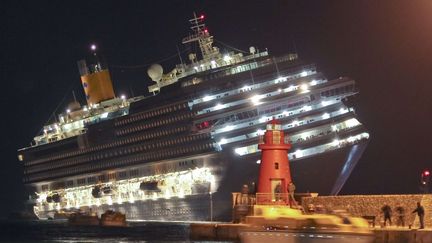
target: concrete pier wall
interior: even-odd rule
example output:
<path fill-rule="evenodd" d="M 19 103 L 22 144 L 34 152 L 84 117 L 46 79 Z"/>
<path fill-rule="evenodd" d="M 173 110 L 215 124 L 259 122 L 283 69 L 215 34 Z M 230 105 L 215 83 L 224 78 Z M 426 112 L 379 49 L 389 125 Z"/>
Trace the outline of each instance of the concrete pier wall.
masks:
<path fill-rule="evenodd" d="M 375 229 L 374 232 L 375 238 L 374 243 L 432 243 L 432 230 L 399 230 L 379 229 Z"/>
<path fill-rule="evenodd" d="M 240 232 L 246 229 L 248 225 L 240 224 L 233 224 L 225 223 L 227 224 L 205 223 L 196 223 L 190 225 L 190 239 L 200 241 L 229 241 L 240 242 Z M 403 229 L 376 228 L 372 231 L 375 237 L 374 243 L 432 243 L 432 231 L 430 230 Z"/>
<path fill-rule="evenodd" d="M 393 210 L 392 221 L 393 225 L 396 225 L 397 217 L 396 207 L 401 206 L 405 209 L 405 226 L 412 225 L 413 228 L 419 228 L 419 221 L 417 215 L 411 212 L 416 208 L 416 202 L 421 202 L 425 210 L 425 223 L 426 227 L 432 227 L 432 194 L 409 194 L 407 195 L 358 195 L 336 196 L 320 196 L 312 198 L 302 198 L 302 205 L 306 210 L 311 203 L 315 206 L 320 205 L 327 211 L 339 209 L 343 209 L 355 216 L 376 216 L 376 226 L 382 225 L 384 219 L 380 209 L 387 203 Z"/>

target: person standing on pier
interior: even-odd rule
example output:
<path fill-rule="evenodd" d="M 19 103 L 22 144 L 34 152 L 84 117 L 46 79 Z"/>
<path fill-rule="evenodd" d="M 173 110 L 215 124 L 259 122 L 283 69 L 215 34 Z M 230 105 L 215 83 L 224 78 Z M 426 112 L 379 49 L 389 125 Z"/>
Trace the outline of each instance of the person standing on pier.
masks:
<path fill-rule="evenodd" d="M 289 197 L 289 201 L 290 207 L 297 206 L 297 202 L 295 200 L 294 195 L 296 187 L 295 186 L 293 182 L 291 181 L 288 186 Z"/>
<path fill-rule="evenodd" d="M 392 223 L 391 220 L 391 215 L 392 211 L 390 206 L 387 204 L 385 204 L 381 209 L 382 213 L 383 211 L 384 217 L 384 228 L 386 225 L 388 219 L 389 223 L 390 227 Z"/>
<path fill-rule="evenodd" d="M 419 203 L 421 202 L 417 202 L 417 208 L 411 213 L 417 213 L 417 214 L 419 217 L 420 225 L 420 229 L 424 229 L 424 218 L 425 212 L 423 206 Z"/>
<path fill-rule="evenodd" d="M 396 207 L 397 217 L 397 226 L 400 226 L 405 227 L 405 209 L 401 206 L 400 205 Z"/>
<path fill-rule="evenodd" d="M 281 197 L 282 187 L 281 189 L 281 184 L 279 183 L 275 186 L 274 191 L 274 193 L 276 201 L 280 201 Z"/>

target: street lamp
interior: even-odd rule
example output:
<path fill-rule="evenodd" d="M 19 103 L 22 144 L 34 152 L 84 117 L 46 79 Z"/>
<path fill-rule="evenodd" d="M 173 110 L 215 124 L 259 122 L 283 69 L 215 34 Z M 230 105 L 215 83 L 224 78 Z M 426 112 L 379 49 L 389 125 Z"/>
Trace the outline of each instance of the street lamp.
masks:
<path fill-rule="evenodd" d="M 95 71 L 100 71 L 102 70 L 100 61 L 96 51 L 97 49 L 96 43 L 95 45 L 94 43 L 90 45 L 90 49 L 93 54 L 95 58 L 96 63 L 95 67 Z"/>
<path fill-rule="evenodd" d="M 430 193 L 430 184 L 432 183 L 431 176 L 431 172 L 428 170 L 426 169 L 422 171 L 421 176 L 421 181 L 420 179 L 421 185 L 420 185 L 422 193 Z"/>

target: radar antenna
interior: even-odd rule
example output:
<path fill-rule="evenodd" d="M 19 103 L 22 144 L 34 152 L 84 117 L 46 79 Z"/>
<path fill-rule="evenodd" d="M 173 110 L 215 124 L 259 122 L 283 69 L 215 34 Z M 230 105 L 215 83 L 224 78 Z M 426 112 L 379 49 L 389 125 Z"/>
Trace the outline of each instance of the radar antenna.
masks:
<path fill-rule="evenodd" d="M 219 54 L 219 49 L 212 46 L 213 42 L 213 36 L 210 35 L 205 25 L 204 20 L 205 16 L 202 14 L 198 17 L 194 11 L 193 16 L 195 17 L 188 21 L 192 24 L 191 29 L 194 33 L 187 37 L 183 38 L 182 43 L 184 44 L 192 42 L 198 41 L 202 56 L 204 60 L 212 58 Z"/>

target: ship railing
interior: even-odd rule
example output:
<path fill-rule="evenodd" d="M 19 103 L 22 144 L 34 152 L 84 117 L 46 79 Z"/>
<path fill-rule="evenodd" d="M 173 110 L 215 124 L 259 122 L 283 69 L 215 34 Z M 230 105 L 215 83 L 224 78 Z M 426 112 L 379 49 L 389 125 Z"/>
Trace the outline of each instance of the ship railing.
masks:
<path fill-rule="evenodd" d="M 263 135 L 259 135 L 258 138 L 258 144 L 264 144 L 265 142 L 265 136 Z M 284 144 L 291 144 L 291 142 L 290 137 L 289 137 L 286 135 L 285 134 L 284 140 Z"/>
<path fill-rule="evenodd" d="M 289 195 L 288 193 L 259 193 L 253 194 L 255 193 L 241 192 L 233 192 L 232 195 L 232 208 L 233 212 L 232 219 L 233 217 L 233 222 L 237 223 L 241 222 L 245 222 L 245 217 L 253 214 L 255 205 L 274 205 L 285 206 L 290 205 L 288 206 L 296 205 L 296 201 L 291 201 L 292 204 L 290 204 Z"/>
<path fill-rule="evenodd" d="M 288 205 L 290 204 L 289 195 L 288 193 L 256 193 L 256 205 Z"/>
<path fill-rule="evenodd" d="M 252 206 L 256 204 L 256 198 L 255 194 L 245 193 L 237 192 L 233 192 L 232 195 L 233 203 L 233 207 Z"/>
<path fill-rule="evenodd" d="M 290 202 L 289 193 L 258 193 L 254 194 L 235 192 L 236 193 L 232 193 L 233 205 L 233 207 L 247 206 L 258 205 L 290 205 Z"/>
<path fill-rule="evenodd" d="M 232 206 L 233 212 L 232 218 L 235 223 L 245 222 L 245 217 L 252 214 L 254 206 L 256 203 L 256 199 L 255 194 L 246 192 L 233 192 L 232 195 L 232 201 L 233 199 Z"/>

